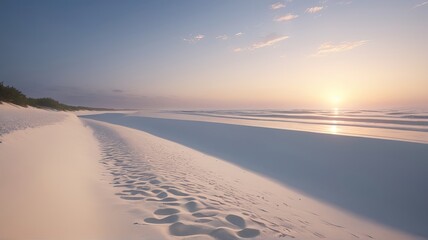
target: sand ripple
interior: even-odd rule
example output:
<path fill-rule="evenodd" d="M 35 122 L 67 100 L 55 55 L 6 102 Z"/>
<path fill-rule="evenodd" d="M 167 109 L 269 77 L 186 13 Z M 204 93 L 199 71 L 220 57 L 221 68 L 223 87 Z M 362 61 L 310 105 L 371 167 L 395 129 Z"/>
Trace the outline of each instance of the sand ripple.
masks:
<path fill-rule="evenodd" d="M 246 228 L 247 222 L 251 222 L 250 217 L 230 214 L 215 206 L 218 201 L 224 204 L 229 200 L 224 196 L 214 197 L 202 192 L 205 188 L 190 181 L 185 178 L 186 173 L 180 172 L 166 172 L 157 168 L 151 161 L 144 161 L 140 154 L 133 149 L 115 133 L 105 127 L 93 126 L 101 143 L 103 157 L 101 162 L 107 169 L 113 177 L 112 183 L 114 187 L 121 189 L 117 194 L 123 200 L 135 202 L 139 202 L 143 205 L 147 202 L 157 203 L 153 209 L 153 216 L 144 218 L 144 224 L 156 224 L 169 225 L 168 230 L 172 236 L 184 236 L 203 235 L 216 239 L 236 239 L 257 237 L 260 233 L 260 229 Z M 240 210 L 232 206 L 233 211 L 239 212 Z M 212 201 L 213 197 L 218 200 Z M 177 206 L 172 208 L 166 206 Z M 254 224 L 255 228 L 259 226 Z"/>
<path fill-rule="evenodd" d="M 302 237 L 306 239 L 326 238 L 324 232 L 330 232 L 345 239 L 357 237 L 361 239 L 370 239 L 364 235 L 355 233 L 344 227 L 339 229 L 337 224 L 324 221 L 321 216 L 315 213 L 292 207 L 300 202 L 300 198 L 289 194 L 285 199 L 263 189 L 243 188 L 248 183 L 242 182 L 236 178 L 225 179 L 226 175 L 220 174 L 204 165 L 200 166 L 190 159 L 198 158 L 198 161 L 205 161 L 204 156 L 179 147 L 171 146 L 144 138 L 146 144 L 137 143 L 121 136 L 121 132 L 107 126 L 90 121 L 88 124 L 95 130 L 95 134 L 100 141 L 102 152 L 101 163 L 112 177 L 110 182 L 118 191 L 116 195 L 136 208 L 143 209 L 140 217 L 134 224 L 147 225 L 154 225 L 165 230 L 171 237 L 183 239 L 246 239 L 250 238 L 265 239 L 291 238 Z"/>

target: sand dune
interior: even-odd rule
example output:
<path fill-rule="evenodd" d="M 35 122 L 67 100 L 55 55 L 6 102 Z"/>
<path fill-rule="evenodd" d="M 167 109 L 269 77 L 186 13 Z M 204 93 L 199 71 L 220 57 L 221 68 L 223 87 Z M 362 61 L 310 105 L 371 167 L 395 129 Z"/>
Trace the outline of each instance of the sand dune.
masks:
<path fill-rule="evenodd" d="M 2 103 L 0 106 L 1 115 L 0 113 L 0 136 L 14 131 L 28 128 L 32 128 L 45 125 L 49 125 L 60 121 L 64 119 L 66 115 L 64 114 L 60 114 L 55 111 L 48 111 L 35 108 L 32 107 L 24 108 L 11 104 L 6 103 Z"/>
<path fill-rule="evenodd" d="M 139 239 L 143 236 L 147 236 L 151 239 L 158 239 L 161 234 L 149 226 L 145 228 L 137 227 L 132 224 L 135 218 L 131 209 L 114 196 L 114 188 L 108 185 L 103 174 L 103 167 L 99 165 L 98 161 L 100 154 L 97 142 L 90 129 L 85 127 L 75 115 L 41 110 L 0 106 L 0 114 L 18 121 L 3 122 L 2 127 L 7 128 L 8 134 L 0 135 L 0 239 L 120 239 L 124 236 L 128 239 Z"/>

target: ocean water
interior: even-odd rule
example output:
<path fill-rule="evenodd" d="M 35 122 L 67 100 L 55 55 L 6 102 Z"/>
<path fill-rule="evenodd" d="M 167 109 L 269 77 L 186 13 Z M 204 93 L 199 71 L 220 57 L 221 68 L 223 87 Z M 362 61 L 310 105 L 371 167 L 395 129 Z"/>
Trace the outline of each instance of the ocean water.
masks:
<path fill-rule="evenodd" d="M 219 110 L 197 111 L 164 111 L 156 113 L 150 113 L 151 116 L 156 115 L 160 117 L 225 123 L 243 125 L 295 130 L 315 132 L 330 134 L 358 136 L 406 141 L 424 143 L 428 143 L 428 112 L 416 111 L 382 110 L 347 110 L 334 109 L 330 110 Z"/>

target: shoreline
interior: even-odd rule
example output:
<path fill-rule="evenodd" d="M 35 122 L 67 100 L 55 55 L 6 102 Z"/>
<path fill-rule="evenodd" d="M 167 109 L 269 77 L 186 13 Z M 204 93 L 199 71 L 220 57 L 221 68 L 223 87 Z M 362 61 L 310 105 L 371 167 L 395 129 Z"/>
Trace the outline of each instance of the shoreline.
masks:
<path fill-rule="evenodd" d="M 0 195 L 5 197 L 0 198 L 0 237 L 24 239 L 30 238 L 61 239 L 89 238 L 94 239 L 189 239 L 241 239 L 245 237 L 256 239 L 276 239 L 286 236 L 302 239 L 316 239 L 322 237 L 329 239 L 352 239 L 357 236 L 362 239 L 424 239 L 376 223 L 348 212 L 333 204 L 318 200 L 298 188 L 276 181 L 272 177 L 253 170 L 244 164 L 231 161 L 230 157 L 220 157 L 177 139 L 170 140 L 171 136 L 159 136 L 153 132 L 155 123 L 165 131 L 171 130 L 161 121 L 144 119 L 143 123 L 153 129 L 137 129 L 79 117 L 72 113 L 54 112 L 40 110 L 41 114 L 45 113 L 46 121 L 4 134 L 0 146 L 0 158 L 8 161 L 0 161 Z M 230 144 L 234 130 L 220 131 L 211 125 L 207 128 L 213 136 L 221 137 L 223 144 Z M 178 126 L 173 127 L 178 136 L 190 137 L 203 129 L 190 123 L 194 131 Z M 235 151 L 252 155 L 251 149 L 259 151 L 267 145 L 250 148 L 234 144 Z M 29 124 L 35 116 L 29 109 L 19 109 L 10 115 L 22 110 L 26 115 L 18 114 L 17 118 L 24 116 Z M 124 125 L 130 124 L 122 120 L 116 123 Z M 248 143 L 252 138 L 241 135 Z M 199 137 L 200 144 L 208 139 Z M 63 117 L 51 119 L 51 114 Z M 244 132 L 251 133 L 247 126 Z"/>

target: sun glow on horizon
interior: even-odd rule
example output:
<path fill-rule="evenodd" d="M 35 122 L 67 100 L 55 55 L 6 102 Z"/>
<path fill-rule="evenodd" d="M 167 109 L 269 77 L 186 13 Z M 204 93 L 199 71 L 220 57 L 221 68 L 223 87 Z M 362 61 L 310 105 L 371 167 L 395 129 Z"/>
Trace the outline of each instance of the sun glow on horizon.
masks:
<path fill-rule="evenodd" d="M 330 101 L 334 108 L 337 108 L 340 104 L 342 101 L 342 100 L 341 96 L 337 95 L 333 95 L 330 97 Z"/>

